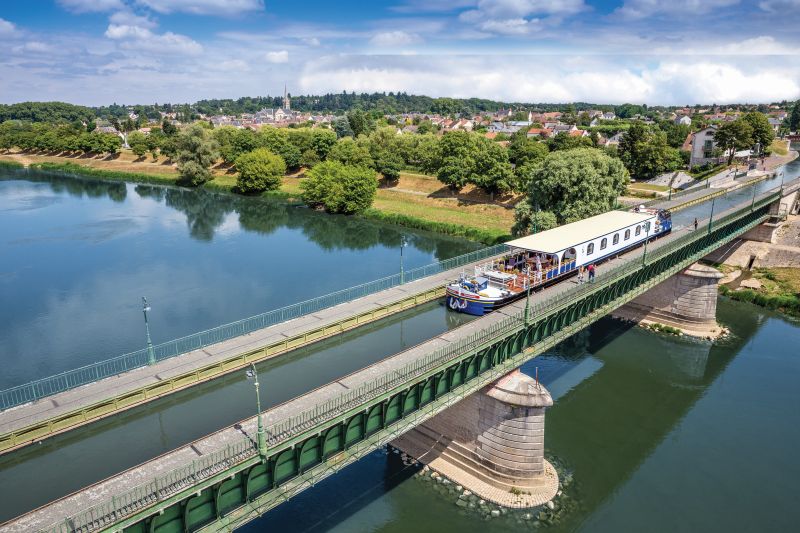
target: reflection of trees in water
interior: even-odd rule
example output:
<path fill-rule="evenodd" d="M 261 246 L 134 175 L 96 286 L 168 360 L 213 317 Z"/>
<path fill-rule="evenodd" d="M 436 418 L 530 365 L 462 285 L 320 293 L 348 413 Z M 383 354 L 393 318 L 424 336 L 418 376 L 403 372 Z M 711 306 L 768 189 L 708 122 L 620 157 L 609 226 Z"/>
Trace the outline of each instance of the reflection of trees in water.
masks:
<path fill-rule="evenodd" d="M 234 210 L 235 199 L 232 195 L 211 193 L 204 190 L 192 190 L 169 188 L 165 194 L 165 204 L 185 214 L 191 237 L 204 241 L 209 241 L 213 239 L 215 230 L 223 223 L 226 215 Z"/>
<path fill-rule="evenodd" d="M 37 183 L 46 183 L 54 193 L 65 193 L 72 197 L 81 198 L 85 197 L 94 198 L 102 198 L 106 197 L 117 203 L 125 201 L 127 194 L 127 185 L 123 182 L 116 182 L 77 177 L 65 177 L 34 171 L 18 174 L 14 177 Z"/>
<path fill-rule="evenodd" d="M 148 185 L 140 184 L 135 186 L 135 192 L 142 198 L 146 198 L 153 199 L 159 202 L 163 201 L 167 190 L 163 187 Z"/>
<path fill-rule="evenodd" d="M 253 198 L 237 198 L 236 210 L 239 215 L 239 222 L 241 227 L 245 230 L 268 235 L 283 227 L 287 226 L 289 216 L 287 211 L 293 209 L 285 203 L 281 201 L 272 201 Z"/>

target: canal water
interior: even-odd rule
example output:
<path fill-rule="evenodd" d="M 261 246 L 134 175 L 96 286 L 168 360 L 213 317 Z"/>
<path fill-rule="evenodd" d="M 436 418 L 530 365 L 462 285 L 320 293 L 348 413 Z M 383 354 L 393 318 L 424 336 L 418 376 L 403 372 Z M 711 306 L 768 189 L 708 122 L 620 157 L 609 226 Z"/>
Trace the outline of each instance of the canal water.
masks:
<path fill-rule="evenodd" d="M 398 270 L 400 233 L 409 235 L 413 246 L 404 249 L 407 268 L 473 250 L 471 243 L 345 217 L 332 217 L 279 203 L 159 187 L 127 185 L 80 179 L 9 175 L 0 181 L 0 301 L 15 303 L 0 310 L 0 357 L 4 370 L 0 378 L 13 384 L 141 346 L 143 324 L 138 299 L 143 292 L 153 301 L 153 329 L 158 341 L 273 308 Z M 799 520 L 792 481 L 800 475 L 794 452 L 800 443 L 797 414 L 800 329 L 797 324 L 746 304 L 721 301 L 719 319 L 732 329 L 731 338 L 711 344 L 660 336 L 607 318 L 522 368 L 531 375 L 536 368 L 557 402 L 547 415 L 547 453 L 567 469 L 573 481 L 565 490 L 568 503 L 552 531 L 664 530 L 786 530 Z M 0 458 L 0 486 L 4 487 L 1 521 L 248 416 L 254 408 L 251 388 L 242 376 L 232 375 L 91 426 L 86 432 L 70 433 Z M 488 521 L 455 505 L 453 496 L 437 492 L 394 454 L 376 452 L 247 526 L 243 531 L 525 531 L 536 527 L 536 518 L 515 514 Z M 259 366 L 269 406 L 469 320 L 432 303 Z M 318 272 L 306 284 L 297 282 L 297 273 Z"/>

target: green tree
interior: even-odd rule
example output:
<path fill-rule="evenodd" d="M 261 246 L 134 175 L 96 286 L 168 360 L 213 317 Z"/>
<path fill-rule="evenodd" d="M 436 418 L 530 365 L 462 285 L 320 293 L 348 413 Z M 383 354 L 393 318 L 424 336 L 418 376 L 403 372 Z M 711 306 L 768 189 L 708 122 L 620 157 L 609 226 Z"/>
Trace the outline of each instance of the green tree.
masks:
<path fill-rule="evenodd" d="M 371 206 L 377 190 L 377 180 L 374 171 L 365 167 L 344 165 L 337 161 L 324 161 L 307 172 L 307 178 L 300 183 L 302 191 L 302 198 L 307 205 L 318 208 L 324 208 L 327 212 L 336 213 L 351 214 L 363 211 Z"/>
<path fill-rule="evenodd" d="M 576 148 L 587 147 L 592 147 L 593 145 L 591 138 L 587 137 L 574 137 L 565 132 L 560 132 L 553 137 L 547 140 L 547 145 L 550 151 L 568 150 Z"/>
<path fill-rule="evenodd" d="M 138 157 L 142 157 L 146 154 L 148 150 L 147 138 L 142 132 L 134 131 L 128 135 L 128 143 L 132 152 Z"/>
<path fill-rule="evenodd" d="M 347 112 L 346 116 L 354 137 L 357 137 L 362 134 L 367 134 L 372 130 L 373 126 L 372 120 L 370 118 L 363 110 L 356 108 Z"/>
<path fill-rule="evenodd" d="M 748 148 L 753 145 L 753 140 L 752 136 L 753 132 L 752 128 L 748 122 L 740 119 L 731 122 L 727 122 L 719 126 L 714 136 L 717 146 L 727 154 L 729 166 L 732 162 L 736 151 Z"/>
<path fill-rule="evenodd" d="M 210 168 L 219 157 L 217 142 L 211 138 L 210 133 L 205 127 L 194 124 L 177 135 L 177 149 L 178 169 L 182 182 L 194 186 L 200 186 L 211 179 Z"/>
<path fill-rule="evenodd" d="M 315 150 L 311 149 L 306 149 L 301 155 L 299 163 L 301 167 L 312 168 L 321 162 L 321 160 L 318 154 Z"/>
<path fill-rule="evenodd" d="M 339 139 L 346 137 L 353 137 L 354 133 L 347 118 L 345 117 L 341 117 L 334 120 L 332 124 L 334 132 Z"/>
<path fill-rule="evenodd" d="M 523 128 L 523 135 L 515 134 L 513 137 L 508 149 L 508 155 L 509 161 L 518 167 L 528 164 L 534 164 L 544 159 L 547 155 L 549 151 L 546 144 L 527 137 L 527 134 Z"/>
<path fill-rule="evenodd" d="M 178 133 L 178 128 L 167 118 L 162 119 L 162 124 L 161 128 L 163 132 L 166 136 L 170 136 L 174 135 Z"/>
<path fill-rule="evenodd" d="M 289 169 L 297 169 L 300 165 L 300 159 L 302 154 L 297 146 L 291 142 L 289 135 L 289 130 L 285 128 L 263 127 L 255 136 L 255 146 L 267 148 L 273 153 L 282 157 Z"/>
<path fill-rule="evenodd" d="M 238 172 L 237 183 L 238 190 L 243 193 L 258 193 L 269 190 L 275 190 L 280 187 L 282 178 L 286 171 L 286 165 L 282 158 L 272 153 L 265 148 L 260 148 L 241 155 L 234 161 Z"/>
<path fill-rule="evenodd" d="M 800 131 L 800 99 L 798 99 L 793 106 L 792 111 L 788 118 L 788 122 L 789 130 L 793 132 Z"/>
<path fill-rule="evenodd" d="M 548 230 L 558 226 L 557 218 L 553 212 L 537 210 L 528 200 L 516 204 L 514 216 L 515 222 L 512 228 L 512 234 L 517 237 Z"/>
<path fill-rule="evenodd" d="M 328 160 L 333 161 L 337 161 L 345 165 L 352 166 L 358 166 L 368 168 L 373 168 L 374 164 L 368 147 L 356 142 L 352 137 L 346 137 L 337 141 L 328 154 Z"/>
<path fill-rule="evenodd" d="M 632 176 L 638 179 L 650 179 L 663 172 L 675 169 L 675 161 L 665 133 L 661 131 L 653 131 L 641 122 L 635 122 L 622 137 L 618 149 L 619 156 Z"/>
<path fill-rule="evenodd" d="M 769 123 L 767 116 L 759 112 L 749 112 L 742 116 L 742 119 L 749 124 L 752 130 L 752 139 L 754 146 L 756 143 L 759 145 L 760 153 L 762 153 L 770 147 L 775 136 L 772 127 Z"/>
<path fill-rule="evenodd" d="M 528 194 L 528 202 L 534 202 L 543 211 L 549 211 L 555 214 L 560 223 L 571 222 L 602 213 L 613 208 L 619 195 L 624 191 L 629 181 L 628 171 L 619 159 L 612 158 L 600 150 L 592 148 L 582 148 L 550 153 L 531 173 Z"/>

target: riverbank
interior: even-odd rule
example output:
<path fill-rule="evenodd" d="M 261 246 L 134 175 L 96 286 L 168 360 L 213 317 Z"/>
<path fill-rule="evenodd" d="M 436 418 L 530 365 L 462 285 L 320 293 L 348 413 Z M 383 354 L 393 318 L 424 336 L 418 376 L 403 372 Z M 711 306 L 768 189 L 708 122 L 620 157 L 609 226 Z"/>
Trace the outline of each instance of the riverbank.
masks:
<path fill-rule="evenodd" d="M 758 268 L 751 270 L 743 271 L 729 267 L 720 268 L 727 276 L 719 286 L 720 294 L 735 300 L 750 303 L 795 317 L 800 317 L 800 268 L 790 267 L 768 268 Z"/>
<path fill-rule="evenodd" d="M 442 184 L 432 177 L 410 173 L 402 173 L 399 180 L 390 184 L 384 184 L 379 188 L 372 208 L 361 215 L 366 218 L 478 241 L 489 245 L 508 239 L 513 221 L 513 198 L 504 198 L 496 202 L 487 202 L 478 191 L 467 190 L 455 197 L 442 192 Z M 179 185 L 179 177 L 175 165 L 163 158 L 136 158 L 132 153 L 124 152 L 110 156 L 68 156 L 22 152 L 7 152 L 0 155 L 0 164 L 5 163 L 17 167 L 21 166 L 48 171 L 139 183 Z M 213 179 L 203 186 L 207 189 L 228 193 L 235 193 L 236 174 L 218 164 L 212 170 Z M 283 198 L 289 200 L 300 198 L 300 184 L 304 176 L 300 173 L 285 176 L 279 190 L 267 192 L 266 196 Z"/>

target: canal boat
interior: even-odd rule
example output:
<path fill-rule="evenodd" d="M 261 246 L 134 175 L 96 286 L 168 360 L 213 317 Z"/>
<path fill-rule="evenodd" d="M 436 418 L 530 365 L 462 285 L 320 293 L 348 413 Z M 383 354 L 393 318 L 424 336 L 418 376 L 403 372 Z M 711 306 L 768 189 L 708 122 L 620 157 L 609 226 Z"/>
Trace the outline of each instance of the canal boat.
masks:
<path fill-rule="evenodd" d="M 580 268 L 599 263 L 642 245 L 649 240 L 665 235 L 672 230 L 671 214 L 668 210 L 639 207 L 632 211 L 613 211 L 507 242 L 508 253 L 485 264 L 475 266 L 472 273 L 462 272 L 460 278 L 446 286 L 446 304 L 451 310 L 480 316 L 524 296 L 528 290 L 535 290 L 560 281 L 577 273 Z"/>

